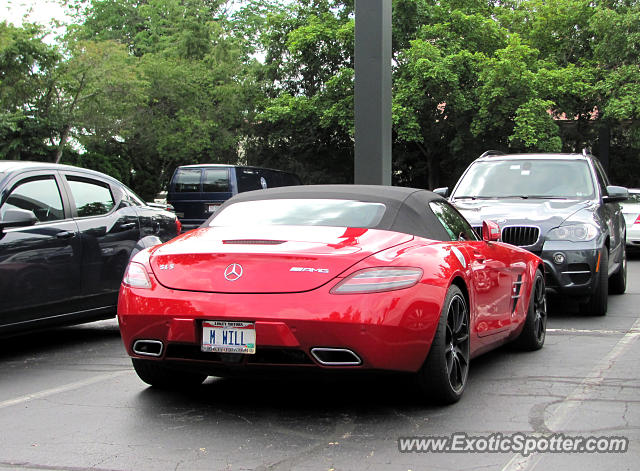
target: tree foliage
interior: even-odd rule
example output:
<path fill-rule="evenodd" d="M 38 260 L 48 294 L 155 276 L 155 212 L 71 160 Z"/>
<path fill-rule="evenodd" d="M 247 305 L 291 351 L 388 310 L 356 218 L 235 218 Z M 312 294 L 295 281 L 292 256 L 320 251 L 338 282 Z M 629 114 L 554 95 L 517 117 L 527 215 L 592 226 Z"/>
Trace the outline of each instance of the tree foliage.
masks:
<path fill-rule="evenodd" d="M 18 159 L 47 160 L 52 152 L 49 145 L 54 121 L 49 115 L 47 105 L 56 69 L 61 59 L 60 53 L 56 48 L 48 46 L 43 42 L 44 30 L 40 26 L 28 24 L 20 29 L 4 22 L 0 26 L 0 154 L 1 158 Z"/>
<path fill-rule="evenodd" d="M 50 46 L 43 40 L 48 30 L 36 25 L 13 26 L 0 23 L 0 158 L 54 160 L 102 169 L 131 185 L 147 199 L 164 187 L 175 165 L 203 162 L 246 163 L 295 171 L 308 183 L 351 182 L 353 177 L 354 0 L 67 0 L 77 14 L 65 37 Z M 636 186 L 640 164 L 640 5 L 637 1 L 597 0 L 504 0 L 393 0 L 393 171 L 394 183 L 429 188 L 454 182 L 468 162 L 490 147 L 510 151 L 576 151 L 587 145 L 595 151 L 610 149 L 610 172 L 618 183 Z"/>

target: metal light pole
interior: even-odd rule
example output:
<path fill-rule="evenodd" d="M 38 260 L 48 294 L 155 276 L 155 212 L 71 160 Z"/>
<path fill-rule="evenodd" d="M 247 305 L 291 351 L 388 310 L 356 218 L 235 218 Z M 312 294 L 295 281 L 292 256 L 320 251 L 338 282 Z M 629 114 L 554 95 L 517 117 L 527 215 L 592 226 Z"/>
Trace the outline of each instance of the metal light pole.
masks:
<path fill-rule="evenodd" d="M 391 185 L 391 177 L 391 30 L 392 0 L 355 0 L 355 144 L 354 183 L 359 184 Z"/>

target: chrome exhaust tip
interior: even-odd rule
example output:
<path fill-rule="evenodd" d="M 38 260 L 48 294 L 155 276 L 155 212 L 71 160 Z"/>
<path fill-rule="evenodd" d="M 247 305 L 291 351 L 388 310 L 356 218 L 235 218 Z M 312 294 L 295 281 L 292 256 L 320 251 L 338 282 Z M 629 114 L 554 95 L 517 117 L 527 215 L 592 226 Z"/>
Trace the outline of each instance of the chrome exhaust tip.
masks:
<path fill-rule="evenodd" d="M 327 366 L 354 366 L 361 365 L 362 361 L 358 355 L 351 350 L 342 348 L 336 348 L 316 347 L 311 349 L 311 353 L 316 360 L 321 364 Z"/>
<path fill-rule="evenodd" d="M 136 340 L 133 345 L 133 352 L 139 355 L 144 356 L 158 357 L 162 355 L 163 349 L 163 342 L 156 340 Z"/>

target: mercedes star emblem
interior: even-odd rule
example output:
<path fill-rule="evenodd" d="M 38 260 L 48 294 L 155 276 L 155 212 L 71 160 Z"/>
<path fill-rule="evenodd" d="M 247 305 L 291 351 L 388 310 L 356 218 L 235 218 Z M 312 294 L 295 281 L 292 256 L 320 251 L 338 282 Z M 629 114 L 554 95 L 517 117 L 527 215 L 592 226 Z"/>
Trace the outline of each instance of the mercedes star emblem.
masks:
<path fill-rule="evenodd" d="M 231 281 L 236 281 L 242 276 L 243 272 L 242 266 L 236 263 L 233 263 L 226 267 L 224 274 L 226 280 Z"/>

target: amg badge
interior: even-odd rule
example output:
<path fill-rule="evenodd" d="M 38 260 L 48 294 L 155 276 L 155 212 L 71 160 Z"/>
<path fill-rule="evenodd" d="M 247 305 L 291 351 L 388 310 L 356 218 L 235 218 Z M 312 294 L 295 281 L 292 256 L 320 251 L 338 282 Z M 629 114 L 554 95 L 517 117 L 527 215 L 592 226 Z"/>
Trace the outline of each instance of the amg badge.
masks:
<path fill-rule="evenodd" d="M 317 268 L 297 267 L 293 267 L 289 270 L 292 272 L 308 272 L 323 273 L 327 274 L 329 273 L 329 269 L 323 268 Z"/>

